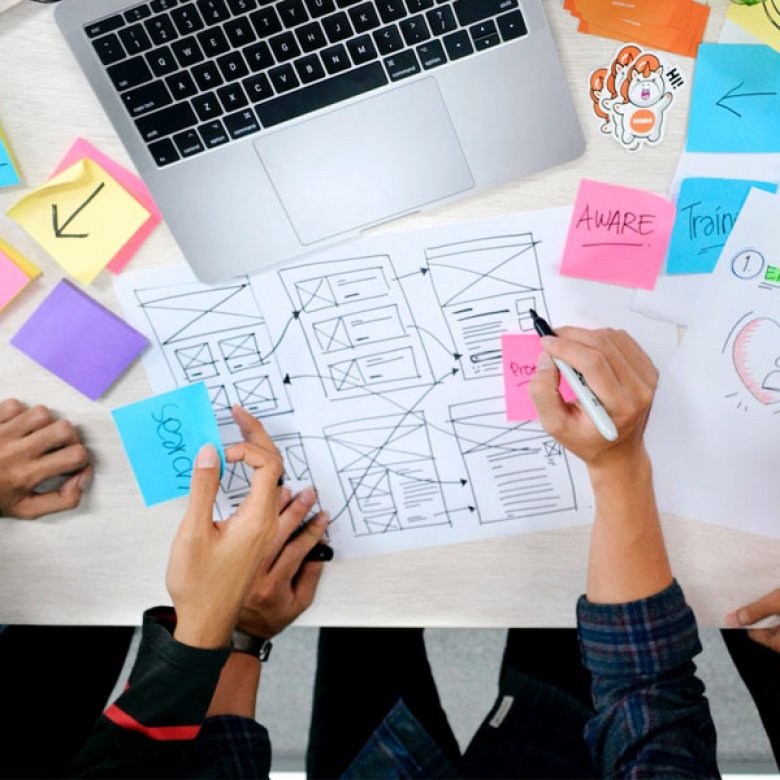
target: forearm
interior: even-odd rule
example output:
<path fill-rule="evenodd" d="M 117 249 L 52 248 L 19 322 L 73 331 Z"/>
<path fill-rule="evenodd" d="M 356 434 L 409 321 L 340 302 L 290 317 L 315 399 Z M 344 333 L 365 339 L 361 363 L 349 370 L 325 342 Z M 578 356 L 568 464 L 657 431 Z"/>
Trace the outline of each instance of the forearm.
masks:
<path fill-rule="evenodd" d="M 233 715 L 253 719 L 255 715 L 258 688 L 260 680 L 262 665 L 259 660 L 244 653 L 233 652 L 230 656 L 222 670 L 217 686 L 207 713 L 207 717 L 214 717 L 222 715 Z"/>
<path fill-rule="evenodd" d="M 596 501 L 595 521 L 592 535 L 587 585 L 587 599 L 593 603 L 618 604 L 637 600 L 659 593 L 673 581 L 659 518 L 652 481 L 652 468 L 648 455 L 643 451 L 631 459 L 624 459 L 607 467 L 591 467 L 590 474 Z"/>

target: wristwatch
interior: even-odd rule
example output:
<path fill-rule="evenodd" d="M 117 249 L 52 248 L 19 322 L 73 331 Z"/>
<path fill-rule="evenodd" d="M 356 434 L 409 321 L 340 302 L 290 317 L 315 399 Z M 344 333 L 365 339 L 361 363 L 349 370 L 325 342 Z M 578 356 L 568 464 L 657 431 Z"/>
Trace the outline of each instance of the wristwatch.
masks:
<path fill-rule="evenodd" d="M 257 658 L 261 662 L 267 662 L 272 648 L 272 644 L 271 640 L 254 636 L 239 629 L 234 629 L 231 640 L 231 651 L 243 653 Z"/>

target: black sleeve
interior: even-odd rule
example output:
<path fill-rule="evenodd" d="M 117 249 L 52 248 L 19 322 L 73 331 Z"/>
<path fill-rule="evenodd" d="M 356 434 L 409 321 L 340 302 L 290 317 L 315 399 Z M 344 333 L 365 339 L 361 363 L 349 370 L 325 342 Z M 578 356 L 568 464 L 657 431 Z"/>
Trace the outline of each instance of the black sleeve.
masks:
<path fill-rule="evenodd" d="M 72 772 L 79 777 L 170 777 L 179 775 L 186 761 L 187 753 L 200 731 L 222 668 L 229 654 L 228 648 L 207 650 L 190 647 L 175 641 L 172 635 L 176 617 L 170 608 L 159 608 L 145 612 L 141 646 L 126 690 L 100 717 L 89 739 L 77 757 Z"/>

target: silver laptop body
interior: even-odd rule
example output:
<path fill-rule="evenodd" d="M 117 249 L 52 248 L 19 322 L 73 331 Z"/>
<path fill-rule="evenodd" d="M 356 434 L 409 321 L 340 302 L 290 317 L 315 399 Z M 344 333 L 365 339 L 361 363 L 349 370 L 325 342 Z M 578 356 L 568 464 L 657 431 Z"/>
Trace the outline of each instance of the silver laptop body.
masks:
<path fill-rule="evenodd" d="M 370 227 L 488 189 L 580 156 L 584 141 L 558 55 L 540 0 L 149 0 L 143 4 L 117 0 L 64 0 L 56 10 L 57 22 L 196 275 L 209 283 L 252 272 L 357 236 Z"/>

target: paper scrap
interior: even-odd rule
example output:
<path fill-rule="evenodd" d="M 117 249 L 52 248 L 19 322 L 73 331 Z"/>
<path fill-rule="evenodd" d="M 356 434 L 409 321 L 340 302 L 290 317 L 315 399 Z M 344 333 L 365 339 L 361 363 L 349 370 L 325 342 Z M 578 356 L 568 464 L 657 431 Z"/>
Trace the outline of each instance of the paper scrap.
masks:
<path fill-rule="evenodd" d="M 653 289 L 666 254 L 675 216 L 674 206 L 666 199 L 648 192 L 591 180 L 583 179 L 580 185 L 560 268 L 561 275 L 644 289 Z"/>
<path fill-rule="evenodd" d="M 14 186 L 21 183 L 21 179 L 18 165 L 14 157 L 9 140 L 1 125 L 0 128 L 0 188 Z"/>
<path fill-rule="evenodd" d="M 780 420 L 780 286 L 776 269 L 780 267 L 780 197 L 752 188 L 718 262 L 704 289 L 704 296 L 673 363 L 662 379 L 651 416 L 647 444 L 654 463 L 654 474 L 660 510 L 706 522 L 780 538 L 780 481 L 777 477 L 777 443 Z"/>
<path fill-rule="evenodd" d="M 712 178 L 691 178 L 683 180 L 677 204 L 677 216 L 672 234 L 667 263 L 667 274 L 710 273 L 715 266 L 741 209 L 752 187 L 775 193 L 778 185 L 769 182 Z"/>
<path fill-rule="evenodd" d="M 536 372 L 537 362 L 542 351 L 541 338 L 535 334 L 504 333 L 502 337 L 502 352 L 503 370 L 506 405 L 506 418 L 510 421 L 529 421 L 538 419 L 536 408 L 528 392 L 528 386 Z M 568 402 L 576 400 L 576 396 L 565 379 L 561 376 L 560 393 L 564 400 Z"/>
<path fill-rule="evenodd" d="M 127 243 L 150 217 L 149 211 L 141 205 L 99 165 L 88 158 L 84 158 L 25 197 L 8 212 L 8 216 L 18 222 L 69 274 L 82 283 L 91 283 L 98 274 Z"/>
<path fill-rule="evenodd" d="M 139 355 L 149 342 L 144 336 L 67 280 L 61 280 L 39 307 L 11 340 L 12 344 L 45 368 L 93 400 L 102 396 Z"/>
<path fill-rule="evenodd" d="M 193 467 L 199 450 L 206 444 L 212 444 L 217 448 L 224 468 L 224 456 L 219 431 L 205 384 L 201 382 L 178 389 L 114 410 L 112 414 L 146 505 L 150 506 L 189 494 Z"/>
<path fill-rule="evenodd" d="M 762 2 L 756 5 L 739 5 L 733 2 L 728 5 L 727 19 L 737 24 L 760 41 L 770 46 L 776 50 L 780 51 L 780 6 L 775 2 Z"/>
<path fill-rule="evenodd" d="M 2 310 L 24 290 L 32 280 L 40 276 L 40 270 L 32 263 L 25 258 L 4 241 L 0 240 L 0 310 Z"/>
<path fill-rule="evenodd" d="M 83 138 L 78 138 L 51 175 L 55 177 L 83 158 L 91 159 L 111 176 L 139 202 L 151 214 L 147 220 L 119 251 L 107 265 L 108 270 L 116 274 L 121 272 L 161 220 L 162 216 L 146 186 L 140 178 L 103 153 Z"/>
<path fill-rule="evenodd" d="M 692 92 L 687 143 L 687 150 L 694 152 L 780 152 L 780 134 L 776 131 L 780 123 L 780 55 L 770 47 L 741 44 L 703 44 L 699 49 Z"/>

